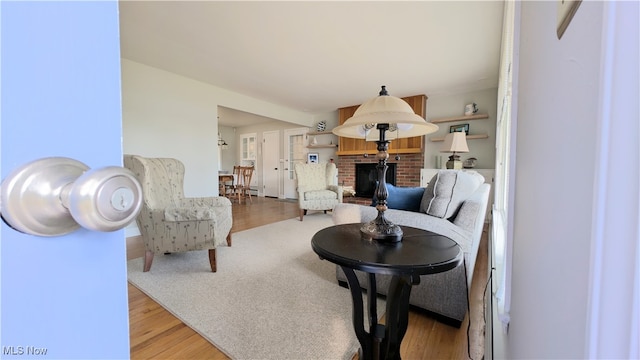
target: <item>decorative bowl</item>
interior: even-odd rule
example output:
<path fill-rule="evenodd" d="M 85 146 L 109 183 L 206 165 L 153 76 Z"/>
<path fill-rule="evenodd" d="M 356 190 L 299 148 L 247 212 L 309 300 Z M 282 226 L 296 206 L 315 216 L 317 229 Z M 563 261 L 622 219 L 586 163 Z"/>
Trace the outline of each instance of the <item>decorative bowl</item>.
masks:
<path fill-rule="evenodd" d="M 468 168 L 468 169 L 476 167 L 477 159 L 473 157 L 465 160 L 464 159 L 463 166 L 464 168 Z"/>

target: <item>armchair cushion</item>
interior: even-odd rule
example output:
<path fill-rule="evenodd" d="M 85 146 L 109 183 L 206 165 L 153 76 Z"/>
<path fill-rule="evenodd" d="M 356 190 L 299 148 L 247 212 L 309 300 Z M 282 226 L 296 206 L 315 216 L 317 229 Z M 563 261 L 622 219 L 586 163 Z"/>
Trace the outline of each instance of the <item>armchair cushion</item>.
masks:
<path fill-rule="evenodd" d="M 304 199 L 307 200 L 325 200 L 330 199 L 328 200 L 338 199 L 338 195 L 335 191 L 329 190 L 315 190 L 311 191 L 307 191 L 303 193 Z"/>

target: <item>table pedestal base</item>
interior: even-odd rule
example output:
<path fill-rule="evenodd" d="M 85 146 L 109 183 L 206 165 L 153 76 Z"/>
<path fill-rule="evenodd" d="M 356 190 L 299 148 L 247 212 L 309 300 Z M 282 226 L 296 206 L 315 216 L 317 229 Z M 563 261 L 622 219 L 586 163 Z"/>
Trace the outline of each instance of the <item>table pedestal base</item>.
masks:
<path fill-rule="evenodd" d="M 394 275 L 389 286 L 386 302 L 385 324 L 378 324 L 377 305 L 376 299 L 377 293 L 375 274 L 369 272 L 368 280 L 367 300 L 369 331 L 365 331 L 364 320 L 364 308 L 362 296 L 362 289 L 353 269 L 341 266 L 346 276 L 351 294 L 353 306 L 353 322 L 356 335 L 361 345 L 361 359 L 366 360 L 370 359 L 381 360 L 401 359 L 400 352 L 400 346 L 408 325 L 409 299 L 412 285 L 419 284 L 419 276 L 401 275 Z"/>

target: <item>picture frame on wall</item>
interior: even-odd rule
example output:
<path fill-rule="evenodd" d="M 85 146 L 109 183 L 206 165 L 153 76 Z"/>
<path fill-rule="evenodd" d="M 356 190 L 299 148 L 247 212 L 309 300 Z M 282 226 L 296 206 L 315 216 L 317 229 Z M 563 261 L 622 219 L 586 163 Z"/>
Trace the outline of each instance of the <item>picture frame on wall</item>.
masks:
<path fill-rule="evenodd" d="M 465 132 L 466 135 L 469 135 L 469 124 L 460 124 L 458 125 L 454 125 L 450 126 L 450 130 L 449 131 L 450 133 L 457 132 Z"/>
<path fill-rule="evenodd" d="M 583 0 L 557 0 L 557 27 L 556 31 L 558 39 L 560 40 L 565 32 L 576 12 L 582 1 Z"/>
<path fill-rule="evenodd" d="M 315 163 L 319 163 L 319 154 L 317 153 L 308 153 L 308 161 L 306 161 L 310 164 Z"/>

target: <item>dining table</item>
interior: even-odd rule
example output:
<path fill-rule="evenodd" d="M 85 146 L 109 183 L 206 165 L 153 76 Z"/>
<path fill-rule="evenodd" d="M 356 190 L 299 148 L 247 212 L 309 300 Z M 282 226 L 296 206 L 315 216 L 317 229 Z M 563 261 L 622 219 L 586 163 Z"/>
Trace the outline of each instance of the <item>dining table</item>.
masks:
<path fill-rule="evenodd" d="M 226 197 L 225 183 L 230 182 L 235 183 L 235 178 L 234 174 L 230 173 L 218 173 L 219 183 L 219 196 L 223 196 Z"/>

